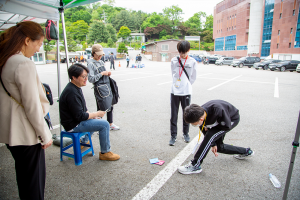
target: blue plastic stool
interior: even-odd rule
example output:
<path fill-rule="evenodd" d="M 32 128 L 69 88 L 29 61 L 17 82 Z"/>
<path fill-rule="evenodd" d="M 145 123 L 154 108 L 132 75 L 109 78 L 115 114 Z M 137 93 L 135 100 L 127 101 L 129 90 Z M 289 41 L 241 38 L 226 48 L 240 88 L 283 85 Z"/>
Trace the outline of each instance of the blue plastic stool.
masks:
<path fill-rule="evenodd" d="M 63 156 L 65 156 L 73 158 L 75 162 L 75 166 L 76 164 L 78 166 L 82 164 L 82 157 L 88 153 L 91 152 L 94 157 L 94 152 L 91 137 L 90 132 L 77 132 L 79 133 L 74 132 L 70 132 L 62 131 L 61 134 L 60 141 L 60 160 L 63 161 Z M 63 147 L 63 137 L 67 137 L 72 139 L 73 141 L 73 143 L 65 147 Z M 88 133 L 88 135 L 90 144 L 88 144 L 80 143 L 80 138 Z M 73 146 L 73 150 L 74 154 L 66 153 L 65 151 Z M 82 146 L 91 147 L 89 148 L 83 152 L 81 152 L 81 144 Z"/>

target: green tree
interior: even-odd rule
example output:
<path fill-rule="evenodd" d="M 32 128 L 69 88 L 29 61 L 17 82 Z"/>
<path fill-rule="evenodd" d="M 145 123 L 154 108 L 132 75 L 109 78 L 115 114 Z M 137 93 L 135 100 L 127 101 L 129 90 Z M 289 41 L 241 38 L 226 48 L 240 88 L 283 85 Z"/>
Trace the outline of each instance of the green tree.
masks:
<path fill-rule="evenodd" d="M 123 10 L 117 14 L 113 24 L 116 30 L 121 30 L 119 29 L 123 26 L 129 27 L 130 29 L 134 29 L 135 26 L 134 19 L 131 17 L 129 12 L 125 10 Z"/>
<path fill-rule="evenodd" d="M 91 17 L 92 22 L 94 20 L 99 20 L 100 19 L 100 15 L 97 10 L 92 10 L 92 15 L 91 13 L 92 19 Z"/>
<path fill-rule="evenodd" d="M 157 14 L 155 11 L 154 13 L 150 13 L 152 14 L 142 23 L 142 30 L 144 30 L 148 27 L 155 27 L 160 24 L 168 25 L 172 24 L 171 23 L 169 19 L 164 17 L 162 14 Z"/>
<path fill-rule="evenodd" d="M 76 12 L 72 14 L 71 19 L 70 21 L 73 22 L 75 22 L 79 20 L 83 20 L 88 24 L 90 24 L 92 16 L 91 15 L 88 11 L 84 10 L 79 10 L 81 11 L 76 11 Z"/>
<path fill-rule="evenodd" d="M 202 32 L 203 37 L 204 36 L 202 40 L 207 43 L 212 43 L 213 41 L 213 32 L 209 30 L 206 30 Z"/>
<path fill-rule="evenodd" d="M 50 52 L 54 47 L 53 45 L 57 44 L 56 43 L 56 40 L 51 40 L 49 41 L 46 39 L 45 38 L 43 43 L 44 43 L 43 49 L 44 48 L 46 60 L 47 59 L 47 55 L 49 51 Z"/>
<path fill-rule="evenodd" d="M 108 30 L 111 40 L 112 38 L 112 40 L 114 44 L 117 40 L 117 36 L 115 28 L 110 24 L 106 24 L 106 29 Z"/>
<path fill-rule="evenodd" d="M 183 13 L 182 9 L 177 6 L 172 5 L 171 7 L 164 8 L 163 11 L 164 15 L 170 20 L 171 20 L 172 24 L 172 28 L 174 31 L 178 23 L 182 21 L 183 19 L 180 15 L 184 14 Z"/>
<path fill-rule="evenodd" d="M 205 26 L 204 24 L 204 29 L 209 30 L 211 30 L 212 32 L 213 28 L 213 15 L 210 15 L 206 17 Z"/>
<path fill-rule="evenodd" d="M 163 30 L 159 33 L 159 37 L 160 39 L 165 36 L 167 36 L 167 31 L 165 29 Z"/>
<path fill-rule="evenodd" d="M 206 17 L 206 13 L 204 12 L 200 12 L 196 13 L 190 18 L 185 22 L 185 26 L 190 27 L 188 28 L 194 29 L 199 32 L 200 31 L 202 30 L 204 24 L 204 20 Z"/>
<path fill-rule="evenodd" d="M 117 34 L 119 38 L 125 39 L 130 36 L 131 31 L 128 27 L 124 26 L 122 26 L 119 31 L 118 34 Z"/>
<path fill-rule="evenodd" d="M 125 43 L 120 43 L 117 50 L 118 53 L 128 53 L 128 49 L 126 48 Z"/>
<path fill-rule="evenodd" d="M 89 29 L 89 34 L 88 36 L 89 42 L 94 43 L 94 42 L 98 43 L 103 42 L 107 43 L 107 41 L 109 37 L 109 33 L 104 24 L 104 23 L 97 20 L 94 20 Z"/>
<path fill-rule="evenodd" d="M 75 40 L 79 39 L 81 41 L 85 40 L 86 38 L 87 33 L 88 35 L 89 29 L 88 31 L 89 27 L 88 25 L 85 21 L 81 20 L 79 20 L 77 21 L 73 23 L 72 22 L 72 26 L 70 26 L 68 30 L 71 35 L 72 33 L 72 35 Z"/>

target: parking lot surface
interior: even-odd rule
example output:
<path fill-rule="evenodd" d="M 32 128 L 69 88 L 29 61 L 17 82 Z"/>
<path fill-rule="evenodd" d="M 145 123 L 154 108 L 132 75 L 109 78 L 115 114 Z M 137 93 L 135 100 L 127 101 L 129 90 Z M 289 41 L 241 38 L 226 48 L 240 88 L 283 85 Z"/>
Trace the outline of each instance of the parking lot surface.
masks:
<path fill-rule="evenodd" d="M 119 102 L 114 108 L 114 123 L 120 127 L 120 131 L 111 131 L 110 136 L 112 151 L 120 155 L 121 159 L 117 161 L 100 161 L 98 155 L 100 150 L 98 138 L 96 132 L 92 137 L 95 156 L 87 155 L 83 157 L 83 164 L 79 166 L 74 166 L 74 160 L 65 157 L 61 163 L 59 147 L 53 145 L 46 150 L 46 161 L 47 173 L 45 195 L 45 199 L 223 199 L 282 199 L 284 188 L 292 151 L 292 143 L 294 139 L 300 108 L 300 74 L 295 72 L 288 72 L 257 70 L 248 67 L 240 68 L 235 68 L 228 66 L 204 65 L 200 63 L 197 66 L 197 79 L 193 86 L 193 91 L 191 102 L 201 105 L 212 99 L 221 99 L 229 102 L 239 109 L 241 117 L 239 125 L 227 134 L 224 142 L 237 146 L 250 147 L 255 151 L 254 157 L 243 160 L 238 160 L 229 155 L 220 154 L 217 158 L 210 151 L 202 165 L 203 171 L 199 174 L 185 175 L 179 174 L 176 170 L 178 166 L 188 163 L 193 157 L 191 153 L 198 136 L 198 129 L 191 126 L 190 130 L 191 142 L 187 144 L 182 140 L 182 111 L 179 112 L 177 141 L 173 147 L 168 145 L 170 137 L 170 91 L 172 78 L 169 62 L 153 62 L 143 58 L 144 68 L 126 68 L 126 60 L 115 61 L 116 70 L 112 70 L 112 76 L 118 84 L 120 96 Z M 0 199 L 18 199 L 18 193 L 14 168 L 14 161 L 6 147 L 2 146 L 0 150 Z M 55 64 L 37 65 L 37 70 L 42 82 L 49 84 L 56 100 L 54 104 L 50 109 L 50 115 L 55 129 L 50 132 L 60 135 L 57 95 L 57 68 Z M 300 199 L 300 155 L 298 150 L 297 154 L 288 195 L 288 199 Z M 89 111 L 96 111 L 96 104 L 92 88 L 93 84 L 88 83 L 86 87 L 82 88 Z M 61 65 L 61 71 L 62 90 L 68 82 L 66 63 Z M 268 178 L 269 173 L 274 174 L 281 183 L 282 187 L 278 189 L 274 187 Z M 150 158 L 158 158 L 166 162 L 161 166 L 148 163 Z M 137 51 L 130 51 L 130 65 L 134 62 Z M 109 69 L 108 61 L 105 66 Z"/>

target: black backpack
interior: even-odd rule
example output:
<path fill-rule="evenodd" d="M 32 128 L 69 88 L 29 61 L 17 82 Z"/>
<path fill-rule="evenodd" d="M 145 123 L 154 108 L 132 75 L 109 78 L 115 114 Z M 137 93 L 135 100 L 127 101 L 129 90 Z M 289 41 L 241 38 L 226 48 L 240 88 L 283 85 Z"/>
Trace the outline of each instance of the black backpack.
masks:
<path fill-rule="evenodd" d="M 113 95 L 112 104 L 113 105 L 118 103 L 118 99 L 121 97 L 119 97 L 118 88 L 116 81 L 109 77 L 111 90 Z"/>
<path fill-rule="evenodd" d="M 47 37 L 48 41 L 53 40 L 58 40 L 58 33 L 57 28 L 55 24 L 52 20 L 47 20 L 45 25 L 46 39 Z"/>

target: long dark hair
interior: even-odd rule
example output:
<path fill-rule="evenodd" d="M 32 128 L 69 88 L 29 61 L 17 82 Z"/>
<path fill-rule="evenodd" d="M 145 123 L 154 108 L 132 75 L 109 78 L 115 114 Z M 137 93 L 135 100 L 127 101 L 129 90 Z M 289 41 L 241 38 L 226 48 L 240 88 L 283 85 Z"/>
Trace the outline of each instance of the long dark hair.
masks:
<path fill-rule="evenodd" d="M 25 39 L 28 37 L 33 41 L 42 39 L 40 38 L 45 36 L 44 35 L 44 31 L 43 29 L 38 23 L 30 21 L 24 21 L 26 22 L 21 22 L 14 26 L 8 29 L 0 35 L 0 74 L 2 70 L 2 69 L 8 58 L 17 53 L 21 51 L 22 48 L 25 43 Z"/>

